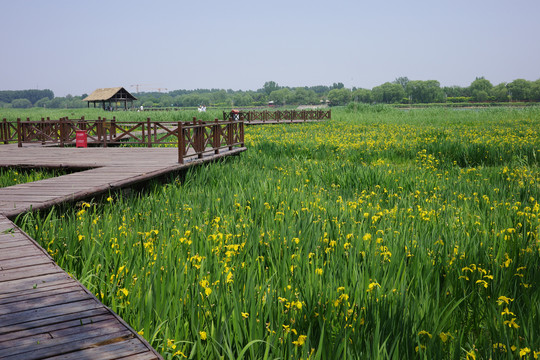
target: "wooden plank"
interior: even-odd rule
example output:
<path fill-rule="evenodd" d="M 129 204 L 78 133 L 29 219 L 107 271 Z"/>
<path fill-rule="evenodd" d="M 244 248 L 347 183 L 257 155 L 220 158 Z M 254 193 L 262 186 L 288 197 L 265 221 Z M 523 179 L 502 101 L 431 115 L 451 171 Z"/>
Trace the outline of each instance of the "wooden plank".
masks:
<path fill-rule="evenodd" d="M 73 360 L 90 359 L 109 360 L 118 359 L 141 360 L 152 360 L 160 358 L 151 352 L 137 339 L 129 339 L 82 350 L 48 358 L 48 360 Z"/>
<path fill-rule="evenodd" d="M 73 279 L 68 276 L 67 278 L 61 280 L 44 283 L 42 283 L 38 286 L 23 290 L 13 292 L 5 293 L 0 293 L 0 302 L 2 302 L 6 299 L 10 299 L 14 297 L 21 296 L 28 296 L 37 293 L 41 291 L 50 291 L 55 289 L 59 289 L 68 286 L 81 286 L 78 283 L 73 281 Z"/>
<path fill-rule="evenodd" d="M 1 309 L 1 305 L 19 301 L 23 300 L 27 300 L 53 295 L 61 294 L 72 291 L 76 291 L 81 289 L 80 285 L 72 281 L 61 284 L 56 284 L 53 286 L 49 286 L 37 287 L 34 289 L 14 293 L 0 297 L 0 311 Z"/>
<path fill-rule="evenodd" d="M 85 332 L 60 338 L 45 340 L 39 343 L 26 344 L 19 346 L 15 346 L 4 352 L 0 351 L 0 357 L 4 356 L 3 360 L 36 360 L 84 349 L 92 347 L 96 347 L 109 342 L 117 342 L 123 339 L 133 338 L 133 334 L 128 330 L 124 330 L 116 331 L 111 333 L 108 329 L 99 329 L 95 331 Z"/>
<path fill-rule="evenodd" d="M 44 319 L 66 314 L 77 313 L 88 310 L 99 308 L 104 306 L 93 299 L 91 299 L 65 304 L 57 305 L 46 308 L 46 311 L 38 311 L 35 309 L 31 309 L 13 314 L 1 315 L 0 318 L 0 323 L 2 327 L 31 321 Z"/>
<path fill-rule="evenodd" d="M 13 223 L 10 222 L 10 224 L 3 224 L 5 225 L 0 224 L 0 243 L 4 242 L 15 241 L 26 239 L 28 238 L 19 231 L 15 231 L 16 227 Z"/>
<path fill-rule="evenodd" d="M 28 359 L 52 356 L 74 359 L 91 358 L 116 359 L 120 358 L 147 359 L 161 359 L 160 355 L 151 348 L 148 343 L 115 314 L 104 306 L 80 284 L 72 279 L 53 263 L 49 255 L 4 217 L 0 215 L 0 231 L 14 229 L 12 234 L 0 234 L 0 350 L 14 359 Z M 20 149 L 12 148 L 9 155 L 0 160 L 0 166 L 12 165 L 87 168 L 94 167 L 93 169 L 27 184 L 0 189 L 0 212 L 11 217 L 31 209 L 42 209 L 64 202 L 82 199 L 106 192 L 112 189 L 128 186 L 171 172 L 208 161 L 235 154 L 245 150 L 240 148 L 231 151 L 224 149 L 217 156 L 206 151 L 199 160 L 191 147 L 187 150 L 194 158 L 187 159 L 185 165 L 178 164 L 178 150 L 173 148 L 132 149 L 122 148 L 107 150 L 94 148 L 87 151 L 75 151 L 65 148 L 26 148 L 23 154 Z M 81 332 L 81 320 L 84 327 L 94 325 L 96 329 Z M 59 337 L 50 339 L 51 333 Z M 111 331 L 115 337 L 111 340 Z"/>
<path fill-rule="evenodd" d="M 4 250 L 0 252 L 0 262 L 4 260 L 9 260 L 17 258 L 40 255 L 44 253 L 33 244 L 29 243 L 28 245 L 24 245 L 13 248 L 4 249 Z"/>
<path fill-rule="evenodd" d="M 5 260 L 0 261 L 0 274 L 2 270 L 8 270 L 23 268 L 33 265 L 38 265 L 50 263 L 54 263 L 50 258 L 43 256 L 43 254 L 27 256 L 15 259 Z M 25 269 L 21 269 L 22 272 Z"/>
<path fill-rule="evenodd" d="M 150 360 L 161 359 L 156 353 L 149 351 L 145 351 L 147 352 L 137 354 L 135 355 L 131 355 L 119 358 L 117 359 L 120 360 Z M 107 359 L 111 359 L 113 358 L 109 358 Z"/>
<path fill-rule="evenodd" d="M 27 278 L 14 280 L 10 281 L 0 282 L 0 294 L 9 294 L 16 293 L 20 291 L 32 289 L 40 287 L 46 285 L 46 284 L 57 283 L 61 281 L 69 280 L 74 281 L 66 272 L 61 272 L 57 273 Z"/>
<path fill-rule="evenodd" d="M 27 332 L 39 332 L 39 328 L 46 328 L 50 326 L 57 328 L 61 328 L 61 324 L 68 324 L 73 321 L 77 323 L 86 319 L 90 319 L 103 316 L 108 319 L 112 316 L 109 310 L 104 307 L 96 307 L 98 308 L 78 312 L 65 314 L 27 322 L 14 324 L 0 327 L 0 339 L 8 339 L 12 338 L 12 334 Z"/>
<path fill-rule="evenodd" d="M 109 332 L 121 331 L 127 328 L 116 319 L 112 317 L 100 323 L 91 323 L 76 327 L 71 327 L 50 332 L 51 336 L 55 339 L 62 338 L 79 334 L 85 332 L 91 334 L 99 334 L 97 335 L 105 334 Z"/>
<path fill-rule="evenodd" d="M 62 268 L 61 270 L 56 264 L 47 263 L 49 264 L 42 264 L 33 266 L 29 266 L 25 267 L 23 272 L 19 269 L 14 269 L 4 270 L 0 271 L 0 283 L 4 282 L 9 281 L 20 279 L 32 278 L 36 276 L 45 275 L 63 272 Z"/>
<path fill-rule="evenodd" d="M 30 243 L 29 242 L 23 235 L 18 238 L 12 235 L 8 235 L 4 237 L 3 238 L 0 234 L 0 249 L 4 249 L 23 246 Z"/>
<path fill-rule="evenodd" d="M 53 199 L 56 197 L 54 194 L 41 194 L 43 195 L 28 194 L 24 191 L 18 192 L 12 192 L 8 193 L 0 191 L 0 201 L 5 202 L 16 202 L 20 200 L 28 202 L 28 201 L 37 202 L 42 202 Z"/>
<path fill-rule="evenodd" d="M 103 315 L 76 319 L 74 320 L 61 322 L 45 326 L 32 328 L 25 330 L 7 333 L 0 336 L 0 350 L 9 348 L 13 346 L 12 340 L 16 340 L 18 345 L 23 341 L 27 341 L 29 340 L 35 342 L 36 340 L 43 339 L 44 334 L 49 339 L 53 338 L 50 333 L 56 331 L 71 328 L 80 329 L 81 326 L 89 324 L 99 324 L 99 323 L 107 320 L 114 319 L 110 314 L 105 314 Z"/>
<path fill-rule="evenodd" d="M 65 187 L 58 183 L 56 184 L 51 184 L 46 187 L 42 186 L 38 186 L 30 188 L 24 189 L 16 189 L 4 188 L 0 195 L 12 195 L 24 197 L 34 197 L 39 198 L 39 196 L 42 196 L 44 189 L 47 193 L 47 196 L 54 196 L 52 197 L 69 195 L 76 192 L 87 189 L 87 185 L 83 184 L 77 188 L 69 187 Z"/>
<path fill-rule="evenodd" d="M 65 293 L 49 295 L 45 297 L 41 297 L 4 304 L 0 308 L 0 315 L 13 314 L 31 309 L 37 311 L 42 308 L 46 308 L 52 306 L 70 303 L 88 299 L 89 295 L 83 290 L 80 289 L 76 291 L 65 292 Z"/>

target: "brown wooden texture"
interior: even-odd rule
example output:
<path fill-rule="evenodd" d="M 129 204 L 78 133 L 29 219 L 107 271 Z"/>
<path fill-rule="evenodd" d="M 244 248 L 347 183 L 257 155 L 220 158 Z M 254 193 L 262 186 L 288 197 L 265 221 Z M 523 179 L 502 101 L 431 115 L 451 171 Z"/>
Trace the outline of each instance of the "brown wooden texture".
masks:
<path fill-rule="evenodd" d="M 246 150 L 243 143 L 243 122 L 177 123 L 175 129 L 161 127 L 152 133 L 147 122 L 138 136 L 144 135 L 145 141 L 155 136 L 176 136 L 175 141 L 182 148 L 180 153 L 176 148 L 110 147 L 77 148 L 71 147 L 42 147 L 41 143 L 57 133 L 65 141 L 74 130 L 67 120 L 62 120 L 62 128 L 46 131 L 46 124 L 27 127 L 24 138 L 40 143 L 35 145 L 20 141 L 16 144 L 0 145 L 0 167 L 71 168 L 82 171 L 35 182 L 0 188 L 0 359 L 19 359 L 161 359 L 160 355 L 140 336 L 112 311 L 102 304 L 87 289 L 57 266 L 47 252 L 7 219 L 30 210 L 45 209 L 57 204 L 85 199 L 201 163 L 236 154 Z M 86 128 L 96 127 L 96 138 L 100 141 L 110 141 L 102 125 L 85 124 Z M 111 122 L 110 128 L 117 134 L 133 133 L 133 128 L 121 129 Z M 18 125 L 21 129 L 28 121 L 18 121 Z"/>
<path fill-rule="evenodd" d="M 233 121 L 237 120 L 249 124 L 272 124 L 284 122 L 295 123 L 310 121 L 314 121 L 331 120 L 331 109 L 327 110 L 280 110 L 268 111 L 270 110 L 255 111 L 223 112 L 223 120 Z"/>
<path fill-rule="evenodd" d="M 50 358 L 63 359 L 161 359 L 160 355 L 139 335 L 111 310 L 102 304 L 80 283 L 66 274 L 39 245 L 4 216 L 0 214 L 0 244 L 4 247 L 0 254 L 0 359 L 22 359 L 26 360 Z"/>
<path fill-rule="evenodd" d="M 242 124 L 233 124 L 239 128 L 231 132 L 233 146 L 229 146 L 227 124 L 220 121 L 219 125 L 213 125 L 213 132 L 200 130 L 198 141 L 203 144 L 211 143 L 215 132 L 219 132 L 219 154 L 215 153 L 212 146 L 198 153 L 185 144 L 184 150 L 183 163 L 178 163 L 178 152 L 176 148 L 145 148 L 109 147 L 105 148 L 37 147 L 32 146 L 19 148 L 13 145 L 0 145 L 0 167 L 66 168 L 85 169 L 84 171 L 73 173 L 58 177 L 4 188 L 0 188 L 0 212 L 9 217 L 13 217 L 25 211 L 44 209 L 65 202 L 81 200 L 144 181 L 201 163 L 236 154 L 246 150 L 244 146 L 237 148 L 235 144 L 243 145 L 243 138 L 240 134 Z M 183 143 L 196 143 L 195 132 L 184 132 Z M 197 126 L 189 125 L 193 130 Z"/>
<path fill-rule="evenodd" d="M 145 122 L 120 122 L 115 119 L 109 120 L 100 118 L 96 120 L 78 119 L 70 119 L 66 117 L 57 120 L 43 119 L 36 121 L 18 119 L 16 123 L 7 122 L 5 118 L 0 127 L 0 142 L 9 143 L 17 142 L 19 148 L 29 144 L 56 145 L 63 147 L 76 145 L 76 131 L 86 131 L 87 143 L 91 146 L 98 145 L 104 147 L 123 145 L 127 143 L 133 146 L 142 146 L 151 148 L 156 145 L 173 145 L 178 146 L 179 163 L 183 162 L 183 158 L 191 153 L 195 153 L 196 157 L 202 159 L 204 153 L 211 152 L 217 154 L 223 147 L 218 145 L 221 141 L 208 141 L 209 139 L 220 138 L 223 133 L 220 129 L 230 124 L 230 120 L 220 121 L 217 127 L 215 122 L 194 121 L 185 123 L 179 122 L 152 121 L 149 117 Z M 239 140 L 232 144 L 227 141 L 227 148 L 236 147 L 243 147 L 243 134 L 235 133 L 233 137 Z M 185 140 L 181 148 L 182 139 Z M 232 128 L 237 129 L 237 125 Z"/>

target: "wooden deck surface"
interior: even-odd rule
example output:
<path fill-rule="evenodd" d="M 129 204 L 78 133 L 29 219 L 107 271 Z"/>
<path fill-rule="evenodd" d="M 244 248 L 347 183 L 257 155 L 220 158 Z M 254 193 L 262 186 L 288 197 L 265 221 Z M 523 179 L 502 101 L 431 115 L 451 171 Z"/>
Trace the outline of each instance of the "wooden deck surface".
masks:
<path fill-rule="evenodd" d="M 296 123 L 317 122 L 321 122 L 321 120 L 271 120 L 254 120 L 250 121 L 245 121 L 244 124 L 247 125 L 260 125 L 269 124 L 267 125 L 274 124 L 285 124 Z"/>
<path fill-rule="evenodd" d="M 187 159 L 184 164 L 177 164 L 177 148 L 64 148 L 31 146 L 20 148 L 9 145 L 0 145 L 0 167 L 44 167 L 86 169 L 71 174 L 29 183 L 0 188 L 0 359 L 26 360 L 39 359 L 98 359 L 102 360 L 113 359 L 148 360 L 162 358 L 152 347 L 115 313 L 100 302 L 91 292 L 61 269 L 37 243 L 8 219 L 32 209 L 44 209 L 60 203 L 88 198 L 107 191 L 124 187 L 200 163 L 243 152 L 245 148 L 223 151 L 219 155 L 209 154 L 200 159 Z"/>
<path fill-rule="evenodd" d="M 29 237 L 4 216 L 0 216 L 0 359 L 16 359 L 27 360 L 51 358 L 58 359 L 102 359 L 161 359 L 160 355 L 141 337 L 111 310 L 102 304 L 87 289 L 56 265 L 50 256 Z"/>
<path fill-rule="evenodd" d="M 10 145 L 0 145 L 0 167 L 65 168 L 84 170 L 66 175 L 34 182 L 7 187 L 0 189 L 0 213 L 10 218 L 31 209 L 36 210 L 45 209 L 60 203 L 79 200 L 144 181 L 197 164 L 236 154 L 246 150 L 246 148 L 235 148 L 231 150 L 221 150 L 220 154 L 209 153 L 200 160 L 196 157 L 186 158 L 184 164 L 177 163 L 178 156 L 177 148 L 130 148 L 124 147 L 98 148 L 78 148 L 40 147 L 33 146 L 20 148 Z"/>

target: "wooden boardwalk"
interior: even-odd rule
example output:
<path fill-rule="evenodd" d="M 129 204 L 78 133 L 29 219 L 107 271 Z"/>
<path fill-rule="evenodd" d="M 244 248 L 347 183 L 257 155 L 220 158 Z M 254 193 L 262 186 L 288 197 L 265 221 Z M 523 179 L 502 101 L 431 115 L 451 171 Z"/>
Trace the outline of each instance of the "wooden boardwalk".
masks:
<path fill-rule="evenodd" d="M 4 188 L 0 188 L 0 359 L 18 359 L 22 360 L 43 359 L 120 359 L 141 360 L 163 358 L 135 331 L 117 315 L 103 304 L 81 284 L 64 272 L 38 244 L 8 219 L 30 210 L 45 209 L 56 204 L 83 199 L 140 182 L 197 164 L 243 152 L 246 148 L 236 148 L 217 154 L 208 154 L 200 158 L 194 157 L 185 159 L 184 165 L 178 163 L 178 150 L 174 148 L 47 148 L 33 146 L 20 148 L 9 145 L 0 145 L 0 167 L 33 167 L 74 168 L 82 171 L 58 177 Z"/>
<path fill-rule="evenodd" d="M 0 167 L 64 168 L 86 170 L 54 178 L 4 188 L 0 188 L 0 213 L 10 218 L 31 209 L 36 210 L 45 209 L 57 204 L 83 199 L 112 190 L 124 187 L 201 163 L 236 154 L 246 150 L 246 148 L 235 148 L 231 150 L 221 150 L 220 154 L 207 153 L 200 159 L 195 156 L 185 158 L 184 164 L 178 164 L 178 148 L 129 148 L 125 147 L 105 148 L 69 148 L 49 147 L 45 148 L 33 146 L 18 148 L 14 145 L 0 145 Z"/>
<path fill-rule="evenodd" d="M 322 121 L 320 120 L 254 120 L 250 121 L 245 121 L 244 125 L 263 125 L 268 124 L 266 125 L 279 124 L 284 124 L 299 123 L 320 122 Z"/>

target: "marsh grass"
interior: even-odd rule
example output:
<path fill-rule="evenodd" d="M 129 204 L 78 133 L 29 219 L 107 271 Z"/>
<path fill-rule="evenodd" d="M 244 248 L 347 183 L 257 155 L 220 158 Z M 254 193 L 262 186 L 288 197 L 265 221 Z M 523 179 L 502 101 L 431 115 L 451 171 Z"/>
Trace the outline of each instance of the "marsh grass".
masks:
<path fill-rule="evenodd" d="M 248 151 L 237 157 L 190 170 L 183 181 L 149 185 L 148 191 L 127 196 L 113 194 L 102 203 L 87 202 L 67 213 L 29 214 L 19 219 L 20 225 L 49 251 L 60 265 L 77 278 L 140 333 L 167 358 L 331 359 L 336 358 L 504 359 L 538 355 L 540 348 L 538 328 L 540 310 L 539 203 L 539 112 L 534 109 L 467 112 L 442 109 L 417 110 L 351 111 L 344 109 L 333 113 L 334 120 L 322 123 L 271 125 L 245 128 Z"/>
<path fill-rule="evenodd" d="M 9 168 L 0 168 L 0 187 L 6 187 L 45 179 L 63 175 L 69 172 L 65 170 L 37 169 Z"/>

